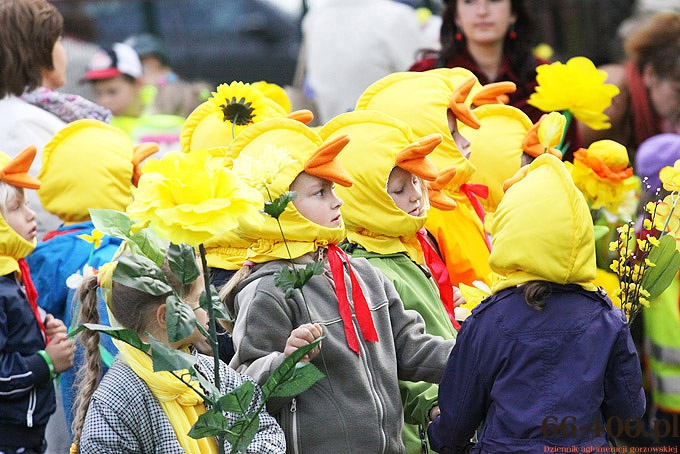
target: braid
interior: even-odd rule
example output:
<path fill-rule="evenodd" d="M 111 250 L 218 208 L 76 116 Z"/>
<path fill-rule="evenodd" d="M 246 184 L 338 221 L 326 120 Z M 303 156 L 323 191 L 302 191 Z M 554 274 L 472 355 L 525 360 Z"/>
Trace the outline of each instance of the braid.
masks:
<path fill-rule="evenodd" d="M 72 425 L 73 441 L 75 445 L 79 444 L 90 400 L 98 385 L 102 370 L 101 363 L 101 354 L 99 348 L 100 332 L 86 329 L 79 334 L 79 340 L 85 348 L 85 366 L 78 369 L 76 380 L 77 396 L 74 403 L 75 415 Z M 90 276 L 83 281 L 78 294 L 81 302 L 80 313 L 77 315 L 80 323 L 99 323 L 99 313 L 97 307 L 99 286 L 97 280 L 97 276 Z"/>
<path fill-rule="evenodd" d="M 235 316 L 234 300 L 236 292 L 235 290 L 239 283 L 246 279 L 250 274 L 253 266 L 244 265 L 233 275 L 225 285 L 220 288 L 219 293 L 220 298 L 225 305 L 230 315 L 234 318 Z"/>

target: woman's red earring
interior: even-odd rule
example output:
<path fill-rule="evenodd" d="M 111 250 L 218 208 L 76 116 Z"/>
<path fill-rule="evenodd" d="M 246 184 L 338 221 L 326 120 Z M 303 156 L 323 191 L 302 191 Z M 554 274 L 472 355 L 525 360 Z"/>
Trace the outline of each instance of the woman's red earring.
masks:
<path fill-rule="evenodd" d="M 514 24 L 512 24 L 511 23 L 510 28 L 508 35 L 509 39 L 514 40 L 517 38 L 517 33 L 516 33 L 514 28 Z"/>
<path fill-rule="evenodd" d="M 454 37 L 456 41 L 462 41 L 463 39 L 463 35 L 457 25 L 456 27 L 456 31 Z"/>

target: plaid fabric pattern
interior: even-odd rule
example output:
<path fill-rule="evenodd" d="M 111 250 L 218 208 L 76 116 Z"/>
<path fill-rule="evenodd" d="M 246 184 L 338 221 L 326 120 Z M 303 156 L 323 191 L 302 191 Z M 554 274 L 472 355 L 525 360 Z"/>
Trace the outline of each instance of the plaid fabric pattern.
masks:
<path fill-rule="evenodd" d="M 106 452 L 132 453 L 183 454 L 183 450 L 178 442 L 172 427 L 162 408 L 145 384 L 125 363 L 117 359 L 103 378 L 90 403 L 82 434 L 79 452 L 83 454 L 101 454 Z M 285 441 L 283 432 L 274 418 L 264 411 L 260 416 L 260 425 L 257 433 L 247 452 L 252 453 L 285 453 Z M 223 393 L 234 389 L 250 378 L 240 374 L 222 363 L 220 367 L 221 387 Z M 212 381 L 214 376 L 213 359 L 197 353 L 198 362 L 195 368 Z M 261 390 L 257 385 L 255 398 L 250 410 L 254 410 L 261 400 Z M 236 421 L 236 415 L 227 413 L 230 426 Z M 231 445 L 225 439 L 225 451 L 230 453 Z"/>

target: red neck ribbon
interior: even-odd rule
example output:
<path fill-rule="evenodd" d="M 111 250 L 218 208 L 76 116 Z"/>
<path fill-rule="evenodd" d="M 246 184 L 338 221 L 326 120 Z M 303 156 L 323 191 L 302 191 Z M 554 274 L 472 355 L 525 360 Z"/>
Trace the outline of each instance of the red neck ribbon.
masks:
<path fill-rule="evenodd" d="M 328 245 L 328 259 L 331 270 L 332 276 L 336 289 L 336 294 L 338 301 L 339 311 L 342 319 L 348 345 L 358 356 L 360 353 L 357 334 L 352 321 L 352 313 L 349 302 L 344 277 L 344 265 L 346 262 L 352 289 L 352 298 L 354 305 L 354 309 L 358 324 L 363 337 L 367 341 L 374 342 L 378 342 L 378 336 L 374 324 L 371 313 L 359 283 L 349 263 L 349 258 L 345 252 L 335 245 Z"/>
<path fill-rule="evenodd" d="M 30 269 L 28 263 L 23 259 L 19 259 L 18 262 L 24 287 L 27 297 L 39 326 L 44 335 L 46 341 L 46 345 L 49 344 L 50 340 L 48 336 L 38 308 L 37 300 L 38 294 L 30 276 Z"/>
<path fill-rule="evenodd" d="M 482 225 L 484 232 L 484 236 L 485 242 L 489 250 L 491 250 L 491 243 L 484 226 L 485 215 L 485 211 L 481 203 L 478 198 L 488 199 L 489 194 L 489 190 L 488 186 L 480 184 L 471 184 L 465 183 L 460 186 L 461 192 L 466 195 L 482 223 Z"/>
<path fill-rule="evenodd" d="M 440 298 L 453 326 L 456 330 L 460 330 L 460 325 L 455 318 L 454 311 L 454 306 L 453 289 L 449 274 L 445 264 L 437 252 L 428 241 L 425 229 L 420 229 L 417 233 L 417 238 L 423 251 L 425 262 L 436 282 L 439 289 Z"/>

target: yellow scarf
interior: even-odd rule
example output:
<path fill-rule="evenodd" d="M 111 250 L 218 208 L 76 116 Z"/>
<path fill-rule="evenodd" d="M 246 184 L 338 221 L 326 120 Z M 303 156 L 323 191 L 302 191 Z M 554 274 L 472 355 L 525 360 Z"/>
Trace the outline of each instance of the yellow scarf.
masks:
<path fill-rule="evenodd" d="M 187 435 L 193 425 L 197 421 L 198 417 L 206 411 L 204 403 L 201 397 L 185 383 L 183 383 L 168 371 L 158 372 L 153 371 L 152 360 L 147 354 L 123 342 L 114 340 L 114 343 L 119 350 L 121 356 L 135 373 L 146 383 L 154 396 L 160 403 L 172 426 L 179 442 L 185 452 L 191 454 L 217 453 L 217 446 L 214 436 L 200 439 L 193 439 Z M 189 384 L 195 388 L 199 386 L 197 381 L 193 381 Z"/>

